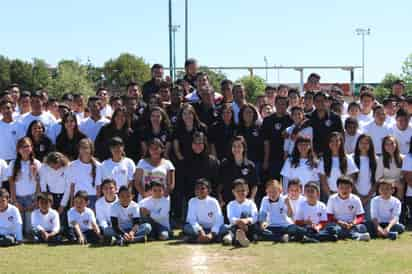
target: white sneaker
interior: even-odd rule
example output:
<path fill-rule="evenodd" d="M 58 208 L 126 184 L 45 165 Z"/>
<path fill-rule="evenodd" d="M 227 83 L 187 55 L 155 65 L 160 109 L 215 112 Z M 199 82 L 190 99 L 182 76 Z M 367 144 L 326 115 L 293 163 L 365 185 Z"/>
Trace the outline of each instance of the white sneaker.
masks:
<path fill-rule="evenodd" d="M 230 232 L 224 236 L 222 240 L 223 241 L 223 245 L 232 245 L 233 240 L 232 233 Z"/>
<path fill-rule="evenodd" d="M 238 229 L 237 231 L 236 229 L 236 239 L 239 243 L 240 246 L 244 247 L 248 247 L 250 244 L 250 242 L 245 233 L 243 230 Z"/>
<path fill-rule="evenodd" d="M 371 238 L 369 233 L 361 233 L 357 239 L 357 240 L 362 241 L 370 241 Z"/>

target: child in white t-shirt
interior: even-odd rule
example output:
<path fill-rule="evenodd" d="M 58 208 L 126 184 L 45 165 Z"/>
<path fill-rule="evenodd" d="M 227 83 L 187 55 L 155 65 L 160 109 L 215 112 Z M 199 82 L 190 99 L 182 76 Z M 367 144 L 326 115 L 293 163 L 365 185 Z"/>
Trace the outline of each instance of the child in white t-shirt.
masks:
<path fill-rule="evenodd" d="M 7 162 L 2 159 L 0 159 L 0 188 L 3 187 L 2 185 L 4 181 L 7 181 L 8 177 L 7 179 L 7 174 L 8 170 L 7 172 L 8 167 Z"/>
<path fill-rule="evenodd" d="M 68 212 L 69 238 L 70 242 L 78 243 L 82 245 L 89 243 L 96 244 L 102 240 L 102 236 L 99 228 L 96 222 L 95 214 L 94 214 L 93 210 L 87 207 L 88 201 L 89 203 L 87 192 L 85 191 L 78 191 L 74 197 L 74 206 Z"/>
<path fill-rule="evenodd" d="M 112 227 L 111 220 L 111 208 L 118 200 L 116 193 L 117 189 L 115 180 L 110 179 L 104 179 L 101 185 L 101 188 L 103 193 L 103 197 L 99 198 L 96 203 L 95 208 L 96 206 L 96 216 L 97 222 L 104 236 L 105 242 L 111 241 L 113 236 L 115 236 L 115 233 Z"/>
<path fill-rule="evenodd" d="M 304 186 L 305 201 L 299 204 L 295 217 L 295 223 L 305 229 L 305 236 L 304 241 L 314 243 L 321 241 L 336 241 L 338 237 L 333 232 L 326 229 L 328 221 L 326 207 L 324 203 L 319 201 L 320 194 L 320 190 L 319 185 L 315 182 L 310 182 Z"/>
<path fill-rule="evenodd" d="M 143 219 L 147 222 L 151 224 L 152 230 L 150 236 L 152 238 L 161 240 L 165 240 L 169 239 L 171 231 L 170 230 L 169 214 L 170 212 L 170 197 L 164 197 L 165 186 L 161 183 L 153 180 L 150 184 L 151 196 L 145 198 L 139 202 L 140 209 L 140 213 Z"/>
<path fill-rule="evenodd" d="M 293 179 L 288 182 L 287 195 L 289 199 L 292 208 L 293 214 L 292 220 L 295 221 L 296 213 L 300 203 L 303 203 L 301 202 L 305 201 L 305 197 L 302 194 L 302 187 L 299 180 L 297 179 Z"/>
<path fill-rule="evenodd" d="M 346 176 L 340 176 L 337 181 L 338 191 L 339 192 L 330 196 L 327 205 L 328 220 L 330 223 L 328 226 L 329 231 L 333 231 L 334 234 L 337 234 L 340 239 L 350 238 L 356 240 L 370 241 L 370 237 L 366 227 L 363 223 L 365 219 L 365 213 L 360 198 L 352 193 L 353 186 L 353 182 L 351 178 Z"/>
<path fill-rule="evenodd" d="M 282 186 L 280 182 L 276 180 L 269 180 L 266 184 L 266 195 L 262 200 L 259 212 L 260 233 L 263 240 L 279 242 L 288 242 L 290 237 L 298 241 L 302 240 L 304 235 L 304 230 L 293 223 L 293 212 L 289 197 L 280 195 L 282 194 Z"/>
<path fill-rule="evenodd" d="M 396 197 L 392 196 L 394 189 L 394 182 L 386 179 L 383 179 L 378 182 L 378 186 L 379 196 L 374 197 L 371 202 L 371 217 L 372 221 L 368 223 L 368 228 L 372 238 L 380 237 L 383 238 L 388 238 L 392 240 L 396 240 L 399 234 L 403 233 L 406 230 L 403 224 L 399 223 L 399 219 L 401 212 L 401 202 Z"/>
<path fill-rule="evenodd" d="M 227 216 L 231 226 L 230 233 L 226 235 L 223 239 L 224 244 L 232 244 L 232 242 L 236 245 L 244 247 L 248 246 L 251 240 L 256 241 L 257 239 L 257 227 L 258 211 L 256 205 L 253 200 L 247 199 L 249 188 L 247 183 L 244 179 L 240 178 L 234 181 L 232 185 L 232 191 L 236 199 L 228 203 L 227 208 Z"/>
<path fill-rule="evenodd" d="M 31 217 L 32 231 L 33 237 L 36 242 L 50 242 L 57 243 L 61 241 L 60 232 L 60 222 L 59 213 L 55 210 L 51 208 L 53 202 L 53 198 L 51 194 L 43 193 L 39 193 L 37 197 L 37 201 L 38 209 L 33 211 Z"/>
<path fill-rule="evenodd" d="M 150 224 L 141 222 L 141 218 L 139 205 L 132 200 L 133 196 L 130 189 L 126 186 L 121 186 L 118 193 L 119 201 L 114 204 L 111 209 L 111 219 L 113 230 L 115 231 L 118 245 L 122 246 L 129 243 L 145 242 L 152 229 Z"/>
<path fill-rule="evenodd" d="M 284 142 L 284 146 L 285 160 L 292 155 L 297 137 L 300 136 L 306 137 L 312 140 L 313 136 L 313 130 L 306 119 L 303 108 L 298 106 L 296 106 L 291 108 L 291 114 L 294 124 L 286 129 L 286 138 Z"/>
<path fill-rule="evenodd" d="M 13 205 L 9 203 L 10 195 L 6 189 L 2 188 L 0 190 L 0 246 L 9 246 L 17 244 L 23 240 L 22 231 L 22 219 L 19 210 Z"/>
<path fill-rule="evenodd" d="M 184 224 L 183 232 L 185 236 L 185 241 L 200 243 L 209 243 L 215 241 L 220 241 L 222 237 L 227 234 L 227 228 L 224 224 L 224 220 L 220 206 L 217 200 L 209 195 L 211 188 L 210 182 L 203 178 L 196 181 L 195 190 L 196 197 L 190 199 L 188 205 L 188 211 L 185 226 Z"/>

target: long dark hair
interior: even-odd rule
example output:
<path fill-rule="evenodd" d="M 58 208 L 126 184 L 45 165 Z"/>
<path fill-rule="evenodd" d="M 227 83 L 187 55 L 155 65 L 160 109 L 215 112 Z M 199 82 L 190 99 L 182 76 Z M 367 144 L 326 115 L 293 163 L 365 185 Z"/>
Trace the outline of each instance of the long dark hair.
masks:
<path fill-rule="evenodd" d="M 308 153 L 308 159 L 306 163 L 312 168 L 316 168 L 318 165 L 318 161 L 314 153 L 313 149 L 312 142 L 309 138 L 301 136 L 299 136 L 295 142 L 295 143 L 291 158 L 291 166 L 295 168 L 299 166 L 300 160 L 300 154 L 298 149 L 298 145 L 301 143 L 309 143 L 310 147 Z"/>
<path fill-rule="evenodd" d="M 347 160 L 346 155 L 344 149 L 344 140 L 342 134 L 338 132 L 332 132 L 330 135 L 328 144 L 329 142 L 329 145 L 332 139 L 333 138 L 337 138 L 340 142 L 339 150 L 338 152 L 339 164 L 339 168 L 342 174 L 346 174 L 347 170 Z M 328 145 L 327 148 L 323 155 L 324 165 L 325 172 L 328 177 L 330 176 L 332 168 L 332 152 Z"/>
<path fill-rule="evenodd" d="M 110 121 L 109 126 L 114 129 L 116 129 L 115 118 L 119 113 L 121 113 L 123 114 L 125 118 L 125 122 L 122 128 L 121 127 L 121 131 L 127 134 L 128 132 L 128 126 L 127 119 L 128 115 L 127 111 L 125 107 L 121 107 L 117 109 L 116 109 L 113 114 Z"/>
<path fill-rule="evenodd" d="M 374 184 L 376 180 L 375 179 L 375 174 L 377 166 L 375 151 L 372 138 L 368 135 L 364 134 L 361 134 L 358 139 L 356 143 L 354 155 L 354 160 L 356 165 L 360 170 L 360 152 L 359 145 L 361 140 L 365 138 L 368 139 L 369 145 L 368 155 L 370 170 L 371 170 L 372 184 Z"/>
<path fill-rule="evenodd" d="M 22 157 L 19 151 L 22 146 L 27 143 L 28 144 L 32 147 L 32 151 L 29 156 L 30 165 L 32 165 L 34 162 L 35 157 L 33 149 L 33 145 L 32 140 L 28 137 L 24 137 L 18 140 L 16 147 L 17 155 L 17 156 L 13 166 L 12 175 L 11 177 L 14 182 L 16 182 L 17 177 L 18 179 L 19 174 L 21 171 L 21 167 Z"/>
<path fill-rule="evenodd" d="M 35 141 L 33 137 L 32 130 L 35 125 L 40 125 L 43 131 L 41 138 L 45 136 L 45 128 L 44 124 L 40 121 L 39 120 L 35 120 L 31 122 L 28 128 L 26 133 L 26 137 L 28 137 L 32 140 L 33 144 Z"/>
<path fill-rule="evenodd" d="M 198 130 L 202 128 L 206 128 L 206 125 L 201 122 L 194 108 L 191 104 L 185 103 L 184 103 L 177 117 L 176 126 L 176 131 L 185 130 L 186 128 L 185 124 L 183 120 L 183 112 L 186 110 L 190 111 L 193 116 L 193 128 L 194 130 Z"/>
<path fill-rule="evenodd" d="M 65 125 L 65 124 L 69 118 L 72 118 L 74 120 L 75 126 L 74 130 L 73 139 L 77 139 L 85 136 L 79 129 L 76 114 L 73 112 L 67 112 L 63 117 L 61 123 L 61 131 L 59 135 L 57 136 L 56 141 L 57 142 L 63 142 L 69 141 L 69 139 Z"/>
<path fill-rule="evenodd" d="M 232 148 L 234 143 L 236 142 L 240 142 L 242 144 L 243 148 L 243 161 L 247 160 L 247 144 L 245 138 L 242 136 L 237 135 L 232 138 L 230 147 L 231 151 L 228 157 L 230 159 L 234 161 L 234 156 L 232 152 Z"/>
<path fill-rule="evenodd" d="M 238 116 L 239 120 L 239 124 L 238 124 L 240 128 L 244 128 L 245 127 L 245 123 L 244 119 L 243 114 L 246 109 L 251 109 L 253 112 L 253 117 L 252 126 L 256 124 L 256 120 L 257 122 L 259 115 L 258 117 L 258 112 L 254 105 L 249 103 L 245 103 L 240 109 Z"/>
<path fill-rule="evenodd" d="M 152 132 L 153 128 L 151 120 L 151 116 L 153 112 L 158 111 L 161 113 L 161 120 L 160 127 L 162 130 L 166 130 L 169 131 L 171 126 L 171 124 L 168 116 L 166 112 L 160 107 L 158 107 L 156 106 L 149 110 L 148 117 L 149 121 L 148 122 L 148 127 Z"/>
<path fill-rule="evenodd" d="M 81 139 L 78 145 L 80 151 L 80 148 L 82 145 L 89 146 L 91 155 L 90 163 L 92 167 L 91 174 L 91 175 L 93 179 L 92 186 L 95 187 L 96 182 L 96 178 L 97 162 L 95 158 L 93 156 L 95 152 L 94 145 L 94 144 L 92 140 L 88 138 L 85 138 Z M 80 158 L 80 153 L 79 156 Z"/>
<path fill-rule="evenodd" d="M 151 156 L 150 151 L 150 146 L 153 145 L 159 146 L 162 149 L 161 158 L 164 158 L 165 150 L 165 144 L 158 138 L 153 138 L 148 142 L 147 149 L 144 156 L 145 159 L 150 159 Z"/>
<path fill-rule="evenodd" d="M 397 139 L 394 137 L 389 135 L 385 137 L 384 137 L 382 141 L 382 154 L 383 164 L 385 168 L 390 168 L 390 163 L 393 159 L 398 168 L 401 168 L 402 166 L 402 160 L 400 154 L 399 147 L 399 143 Z M 394 156 L 392 160 L 391 157 L 389 153 L 384 149 L 385 143 L 388 139 L 389 140 L 393 142 L 396 148 L 395 147 Z"/>
<path fill-rule="evenodd" d="M 224 123 L 223 118 L 223 112 L 226 110 L 230 110 L 232 114 L 232 116 L 231 120 L 230 125 L 234 126 L 235 124 L 234 115 L 235 117 L 234 112 L 232 106 L 230 103 L 226 103 L 224 104 L 223 104 L 220 110 L 220 118 L 222 123 Z"/>
<path fill-rule="evenodd" d="M 310 121 L 304 117 L 302 123 L 299 125 L 294 125 L 294 127 L 291 133 L 293 136 L 297 134 L 304 129 L 310 127 Z M 292 107 L 290 112 L 292 116 L 293 114 L 293 112 L 298 111 L 302 112 L 304 115 L 304 110 L 303 108 L 298 106 L 293 106 L 295 107 Z"/>

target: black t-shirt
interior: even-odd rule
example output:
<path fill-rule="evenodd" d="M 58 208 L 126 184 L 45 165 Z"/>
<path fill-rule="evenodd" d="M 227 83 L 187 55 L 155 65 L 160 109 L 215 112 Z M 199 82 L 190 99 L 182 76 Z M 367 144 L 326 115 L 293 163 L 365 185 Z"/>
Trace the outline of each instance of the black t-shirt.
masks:
<path fill-rule="evenodd" d="M 237 131 L 237 135 L 240 135 L 244 137 L 247 144 L 247 155 L 248 159 L 255 163 L 258 162 L 262 162 L 263 160 L 263 135 L 259 126 L 255 125 L 253 126 L 248 128 L 244 127 L 238 127 Z"/>
<path fill-rule="evenodd" d="M 284 139 L 282 134 L 286 129 L 287 127 L 291 126 L 293 122 L 289 115 L 287 114 L 283 116 L 279 117 L 274 113 L 264 119 L 262 127 L 262 132 L 264 141 L 269 141 L 270 145 L 270 155 L 269 160 L 273 162 L 274 161 L 283 161 L 283 155 Z"/>
<path fill-rule="evenodd" d="M 231 142 L 232 138 L 236 135 L 236 125 L 233 124 L 228 126 L 224 124 L 221 120 L 213 124 L 209 129 L 208 138 L 210 144 L 214 144 L 216 151 L 218 159 L 226 158 L 230 155 L 231 151 Z"/>
<path fill-rule="evenodd" d="M 167 142 L 171 142 L 171 136 L 172 138 L 171 131 L 168 129 L 162 129 L 158 132 L 160 133 L 154 133 L 151 129 L 150 127 L 145 127 L 142 131 L 141 137 L 141 141 L 148 143 L 150 141 L 155 138 L 156 138 L 160 139 L 165 145 Z"/>
<path fill-rule="evenodd" d="M 224 159 L 221 163 L 220 170 L 219 175 L 220 173 L 219 180 L 220 178 L 219 184 L 223 186 L 223 200 L 227 203 L 235 199 L 232 192 L 232 184 L 234 180 L 240 178 L 245 179 L 249 186 L 249 194 L 251 193 L 252 187 L 257 186 L 259 182 L 257 176 L 254 163 L 249 160 L 244 160 L 240 166 L 236 164 L 234 160 L 230 159 Z"/>
<path fill-rule="evenodd" d="M 87 138 L 87 136 L 81 132 L 79 132 L 71 139 L 70 139 L 61 132 L 58 136 L 56 140 L 56 149 L 59 153 L 60 152 L 66 156 L 72 161 L 78 158 L 78 145 L 81 139 L 86 138 Z"/>
<path fill-rule="evenodd" d="M 152 94 L 157 94 L 159 91 L 160 87 L 161 86 L 156 84 L 154 79 L 152 79 L 149 81 L 144 83 L 142 90 L 143 96 L 143 100 L 146 102 L 148 102 L 149 99 Z"/>
<path fill-rule="evenodd" d="M 41 136 L 40 142 L 36 143 L 33 140 L 33 149 L 35 156 L 36 159 L 42 162 L 43 162 L 44 157 L 48 155 L 47 154 L 53 151 L 55 151 L 55 147 L 52 143 L 52 142 L 47 136 L 43 136 L 42 138 Z"/>
<path fill-rule="evenodd" d="M 326 112 L 325 116 L 321 120 L 318 116 L 318 112 L 315 110 L 310 116 L 309 121 L 311 126 L 313 130 L 313 142 L 314 150 L 318 155 L 322 155 L 327 148 L 330 134 L 335 131 L 343 133 L 343 128 L 341 118 L 333 112 Z"/>
<path fill-rule="evenodd" d="M 192 153 L 192 147 L 193 133 L 196 132 L 202 132 L 207 135 L 207 129 L 204 125 L 200 125 L 195 128 L 195 127 L 190 131 L 186 130 L 185 128 L 179 127 L 174 130 L 171 138 L 173 141 L 176 140 L 179 142 L 180 151 L 181 153 L 185 159 L 190 157 Z"/>
<path fill-rule="evenodd" d="M 192 104 L 198 116 L 200 121 L 207 125 L 209 127 L 214 123 L 220 119 L 219 117 L 219 113 L 216 107 L 206 107 L 203 103 L 199 102 Z"/>

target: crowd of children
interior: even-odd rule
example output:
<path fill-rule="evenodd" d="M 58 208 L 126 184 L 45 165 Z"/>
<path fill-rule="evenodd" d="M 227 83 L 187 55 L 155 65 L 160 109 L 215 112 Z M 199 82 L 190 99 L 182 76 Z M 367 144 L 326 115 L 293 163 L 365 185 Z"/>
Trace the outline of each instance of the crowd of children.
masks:
<path fill-rule="evenodd" d="M 411 222 L 412 204 L 412 97 L 404 97 L 406 87 L 401 80 L 393 83 L 392 94 L 381 103 L 376 102 L 372 87 L 362 86 L 360 97 L 347 104 L 338 85 L 321 91 L 318 74 L 311 73 L 302 93 L 285 85 L 266 87 L 264 95 L 258 97 L 255 104 L 248 102 L 245 87 L 225 79 L 221 84 L 221 94 L 214 90 L 206 73 L 198 71 L 198 61 L 190 59 L 185 63 L 186 76 L 173 83 L 163 77 L 163 67 L 157 64 L 152 67 L 152 79 L 141 87 L 132 81 L 127 85 L 127 95 L 112 94 L 105 88 L 99 88 L 95 95 L 85 99 L 81 93 L 65 94 L 61 100 L 49 98 L 46 89 L 28 93 L 15 84 L 0 94 L 0 246 L 8 246 L 30 241 L 54 244 L 65 243 L 119 245 L 156 240 L 180 239 L 190 243 L 221 242 L 226 245 L 247 246 L 252 242 L 263 241 L 313 243 L 346 239 L 365 241 L 378 237 L 396 240 Z M 175 228 L 181 229 L 181 238 L 176 233 Z"/>

